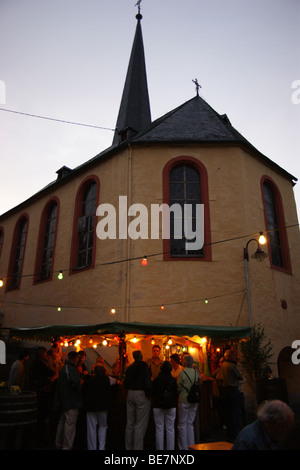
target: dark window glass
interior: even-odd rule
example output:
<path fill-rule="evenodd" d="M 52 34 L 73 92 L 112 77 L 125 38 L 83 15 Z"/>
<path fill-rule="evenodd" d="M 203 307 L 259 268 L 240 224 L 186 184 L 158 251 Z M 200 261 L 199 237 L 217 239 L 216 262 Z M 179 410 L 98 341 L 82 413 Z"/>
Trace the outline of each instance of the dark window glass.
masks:
<path fill-rule="evenodd" d="M 282 249 L 280 239 L 280 234 L 278 221 L 278 217 L 276 209 L 276 203 L 274 193 L 271 187 L 267 184 L 263 185 L 264 194 L 266 215 L 269 234 L 269 239 L 271 251 L 272 263 L 274 266 L 283 267 Z"/>
<path fill-rule="evenodd" d="M 22 266 L 24 257 L 25 244 L 27 229 L 27 219 L 23 219 L 20 223 L 17 235 L 16 246 L 15 258 L 13 268 L 11 279 L 10 288 L 15 288 L 19 287 L 21 275 Z"/>
<path fill-rule="evenodd" d="M 195 233 L 197 220 L 196 215 L 196 205 L 201 203 L 201 193 L 200 176 L 197 170 L 191 166 L 185 165 L 180 165 L 171 170 L 169 177 L 170 207 L 170 252 L 172 257 L 183 257 L 181 256 L 196 257 L 203 256 L 203 248 L 198 250 L 190 250 L 186 249 L 186 240 L 185 236 L 186 232 L 185 227 L 188 225 Z M 189 204 L 191 207 L 191 212 L 188 219 L 184 214 L 184 206 Z M 182 234 L 182 238 L 176 238 L 176 230 L 180 230 Z M 173 205 L 178 208 L 173 213 L 172 208 Z M 192 239 L 187 241 L 193 243 L 196 239 Z"/>
<path fill-rule="evenodd" d="M 43 280 L 49 278 L 51 273 L 53 262 L 53 255 L 55 235 L 56 228 L 57 212 L 57 204 L 53 203 L 49 209 L 47 215 L 45 231 L 44 242 L 42 256 L 41 267 L 41 271 L 40 278 Z"/>
<path fill-rule="evenodd" d="M 81 268 L 90 266 L 92 262 L 93 251 L 94 241 L 94 235 L 95 219 L 96 207 L 97 185 L 96 183 L 91 183 L 84 192 L 82 200 L 81 216 L 78 220 L 78 251 L 77 268 Z"/>

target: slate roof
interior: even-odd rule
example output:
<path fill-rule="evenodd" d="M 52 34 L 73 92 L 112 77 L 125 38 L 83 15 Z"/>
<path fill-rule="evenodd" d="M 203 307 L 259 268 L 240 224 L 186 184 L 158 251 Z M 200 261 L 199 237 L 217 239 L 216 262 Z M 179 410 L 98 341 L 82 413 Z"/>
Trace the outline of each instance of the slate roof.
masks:
<path fill-rule="evenodd" d="M 227 116 L 218 114 L 208 103 L 198 95 L 155 121 L 136 136 L 132 137 L 129 141 L 151 143 L 162 142 L 239 142 L 247 140 L 233 128 Z"/>

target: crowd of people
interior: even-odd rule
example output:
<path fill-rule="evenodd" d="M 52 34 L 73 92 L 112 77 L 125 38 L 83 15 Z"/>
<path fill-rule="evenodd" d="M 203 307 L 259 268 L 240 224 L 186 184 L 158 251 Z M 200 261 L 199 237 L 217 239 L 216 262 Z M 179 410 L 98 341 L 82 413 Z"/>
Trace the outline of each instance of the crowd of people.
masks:
<path fill-rule="evenodd" d="M 57 449 L 70 450 L 74 447 L 74 442 L 80 419 L 84 414 L 84 421 L 86 446 L 88 450 L 105 450 L 108 426 L 108 414 L 111 404 L 111 387 L 120 383 L 117 377 L 110 374 L 105 366 L 103 358 L 99 357 L 89 373 L 85 364 L 85 351 L 73 351 L 62 355 L 58 345 L 54 345 L 48 352 L 45 348 L 39 348 L 35 359 L 30 368 L 30 389 L 37 393 L 37 428 L 38 444 L 41 448 L 47 440 L 46 433 L 52 438 Z M 169 361 L 162 361 L 160 346 L 154 345 L 152 349 L 152 358 L 144 362 L 141 350 L 133 350 L 133 363 L 127 366 L 122 384 L 126 391 L 126 412 L 125 445 L 126 450 L 142 450 L 150 417 L 154 420 L 156 450 L 174 450 L 176 446 L 180 450 L 186 450 L 195 443 L 194 424 L 197 414 L 198 402 L 190 403 L 189 392 L 194 383 L 201 384 L 201 377 L 191 355 L 186 353 L 181 357 L 177 354 L 172 354 Z M 258 424 L 248 426 L 243 397 L 240 387 L 243 378 L 237 367 L 236 358 L 232 350 L 227 350 L 213 377 L 217 390 L 214 394 L 221 424 L 227 429 L 229 439 L 236 443 L 234 448 L 241 449 L 250 437 L 260 432 L 258 439 L 260 444 L 267 431 L 268 419 L 264 419 L 264 425 L 260 424 L 267 413 L 261 413 Z M 24 388 L 24 364 L 30 355 L 24 351 L 11 367 L 8 384 Z M 239 422 L 242 415 L 246 418 L 243 427 L 241 438 Z M 269 426 L 270 442 L 276 434 Z M 52 419 L 57 411 L 57 421 Z M 291 420 L 287 420 L 289 429 Z M 289 417 L 286 408 L 282 407 Z"/>

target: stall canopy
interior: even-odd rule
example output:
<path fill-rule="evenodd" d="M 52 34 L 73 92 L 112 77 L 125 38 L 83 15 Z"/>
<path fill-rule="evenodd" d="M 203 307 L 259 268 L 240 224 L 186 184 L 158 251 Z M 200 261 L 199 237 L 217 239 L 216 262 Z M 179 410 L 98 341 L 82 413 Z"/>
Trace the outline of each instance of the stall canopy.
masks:
<path fill-rule="evenodd" d="M 48 340 L 60 336 L 98 335 L 120 334 L 118 333 L 130 334 L 153 335 L 166 335 L 187 336 L 191 337 L 196 336 L 202 337 L 206 336 L 212 339 L 218 338 L 223 339 L 243 338 L 250 336 L 251 328 L 247 327 L 217 326 L 195 325 L 155 324 L 149 324 L 134 322 L 123 323 L 121 322 L 109 322 L 109 323 L 77 325 L 58 325 L 44 326 L 29 328 L 10 328 L 10 336 L 15 336 L 34 339 Z"/>

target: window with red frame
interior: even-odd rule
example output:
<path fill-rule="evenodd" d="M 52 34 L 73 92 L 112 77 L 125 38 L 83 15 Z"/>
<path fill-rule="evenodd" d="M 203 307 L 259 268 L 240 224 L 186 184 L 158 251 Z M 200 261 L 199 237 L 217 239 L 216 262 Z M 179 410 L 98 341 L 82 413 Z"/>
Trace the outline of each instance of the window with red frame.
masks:
<path fill-rule="evenodd" d="M 57 221 L 57 203 L 53 202 L 50 206 L 47 211 L 45 223 L 45 228 L 43 244 L 42 252 L 41 257 L 39 279 L 44 280 L 49 279 L 51 275 L 53 264 L 53 259 L 55 238 Z"/>
<path fill-rule="evenodd" d="M 8 277 L 9 279 L 8 288 L 11 289 L 18 288 L 20 285 L 22 269 L 25 251 L 25 245 L 27 232 L 28 222 L 26 217 L 23 217 L 19 222 L 15 232 L 14 238 L 13 242 L 11 263 L 10 272 Z"/>
<path fill-rule="evenodd" d="M 97 184 L 92 180 L 84 190 L 82 196 L 80 210 L 77 227 L 77 248 L 78 246 L 76 268 L 78 269 L 88 267 L 92 264 L 94 244 L 96 204 L 97 198 Z"/>
<path fill-rule="evenodd" d="M 263 197 L 265 212 L 265 221 L 268 234 L 270 262 L 271 267 L 281 269 L 279 270 L 291 271 L 290 257 L 289 252 L 283 207 L 281 197 L 277 186 L 270 180 L 264 179 L 262 186 L 263 192 Z"/>
<path fill-rule="evenodd" d="M 201 191 L 200 176 L 196 168 L 185 164 L 176 166 L 170 171 L 169 180 L 170 208 L 173 204 L 177 204 L 182 208 L 179 212 L 180 220 L 176 220 L 176 211 L 170 211 L 170 253 L 172 257 L 184 257 L 188 256 L 203 257 L 203 248 L 199 250 L 187 250 L 186 247 L 185 227 L 188 223 L 194 233 L 196 229 L 196 205 L 201 203 Z M 191 220 L 185 221 L 184 206 L 188 204 L 191 206 Z M 176 238 L 174 231 L 177 223 L 181 223 L 182 238 Z M 195 240 L 190 240 L 188 241 L 192 242 Z"/>

